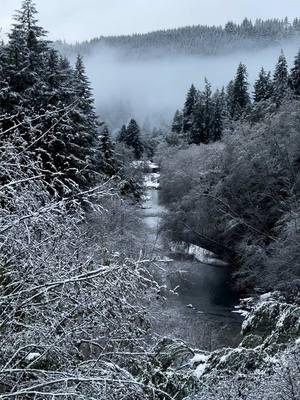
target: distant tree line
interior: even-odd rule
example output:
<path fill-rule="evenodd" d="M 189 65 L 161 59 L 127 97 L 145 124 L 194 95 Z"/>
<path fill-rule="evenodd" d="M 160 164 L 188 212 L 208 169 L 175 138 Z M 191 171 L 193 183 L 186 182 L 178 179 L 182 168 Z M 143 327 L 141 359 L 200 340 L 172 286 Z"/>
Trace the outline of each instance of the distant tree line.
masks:
<path fill-rule="evenodd" d="M 167 138 L 168 144 L 177 144 L 181 140 L 185 141 L 190 144 L 211 143 L 221 139 L 223 130 L 227 127 L 230 121 L 236 121 L 255 113 L 256 107 L 260 102 L 264 101 L 279 107 L 286 96 L 298 96 L 300 93 L 300 50 L 296 57 L 290 72 L 283 51 L 280 55 L 273 76 L 262 68 L 256 81 L 255 80 L 253 95 L 249 89 L 249 83 L 247 77 L 247 69 L 245 65 L 240 62 L 234 79 L 229 82 L 226 89 L 217 90 L 213 93 L 211 89 L 211 85 L 205 78 L 205 85 L 203 90 L 197 90 L 193 84 L 187 94 L 185 103 L 182 111 L 177 110 L 174 117 L 171 129 L 171 133 Z"/>
<path fill-rule="evenodd" d="M 270 19 L 266 20 L 258 19 L 253 22 L 246 17 L 240 25 L 233 22 L 228 22 L 224 27 L 220 26 L 212 26 L 202 25 L 173 29 L 157 31 L 145 34 L 140 34 L 117 36 L 100 37 L 85 42 L 72 45 L 62 42 L 56 42 L 55 46 L 66 54 L 88 54 L 98 47 L 110 48 L 119 50 L 124 57 L 137 57 L 171 55 L 185 54 L 194 55 L 207 55 L 226 54 L 233 51 L 268 47 L 273 44 L 277 44 L 280 40 L 296 38 L 299 36 L 300 28 L 300 18 L 295 18 L 292 22 L 287 19 Z"/>

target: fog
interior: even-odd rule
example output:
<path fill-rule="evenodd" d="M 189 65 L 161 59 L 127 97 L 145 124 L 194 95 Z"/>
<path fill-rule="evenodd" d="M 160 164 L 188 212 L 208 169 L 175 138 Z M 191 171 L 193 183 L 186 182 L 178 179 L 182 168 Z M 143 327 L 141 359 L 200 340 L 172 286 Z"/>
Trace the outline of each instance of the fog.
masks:
<path fill-rule="evenodd" d="M 202 88 L 205 76 L 212 84 L 213 88 L 219 88 L 228 83 L 234 76 L 238 65 L 241 61 L 247 65 L 249 76 L 249 82 L 253 84 L 262 65 L 268 70 L 273 70 L 282 48 L 291 66 L 298 49 L 298 42 L 294 41 L 275 46 L 266 50 L 231 54 L 227 56 L 215 57 L 192 57 L 164 58 L 141 61 L 128 61 L 120 58 L 117 53 L 102 48 L 95 51 L 93 55 L 85 59 L 88 74 L 92 84 L 96 101 L 97 110 L 102 118 L 111 124 L 111 128 L 116 128 L 133 115 L 142 124 L 147 118 L 152 124 L 169 123 L 177 108 L 182 108 L 188 88 L 193 82 L 198 88 Z"/>

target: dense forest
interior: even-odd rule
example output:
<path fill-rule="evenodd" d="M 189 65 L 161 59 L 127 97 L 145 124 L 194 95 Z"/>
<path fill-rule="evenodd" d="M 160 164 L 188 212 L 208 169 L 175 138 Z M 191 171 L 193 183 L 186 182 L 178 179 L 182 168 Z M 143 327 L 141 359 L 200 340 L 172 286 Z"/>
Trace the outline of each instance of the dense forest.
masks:
<path fill-rule="evenodd" d="M 207 79 L 201 92 L 192 85 L 187 95 L 183 110 L 175 113 L 171 131 L 166 137 L 168 153 L 163 148 L 162 165 L 162 199 L 171 211 L 166 217 L 164 228 L 175 241 L 187 241 L 207 247 L 228 257 L 236 266 L 237 285 L 243 289 L 260 287 L 265 290 L 283 288 L 288 292 L 299 289 L 298 234 L 297 224 L 299 203 L 299 133 L 300 55 L 299 51 L 290 72 L 283 52 L 279 57 L 273 76 L 262 69 L 255 83 L 253 95 L 249 91 L 246 66 L 240 63 L 234 78 L 227 87 L 213 93 Z"/>
<path fill-rule="evenodd" d="M 63 42 L 56 42 L 55 47 L 64 53 L 70 55 L 79 53 L 88 55 L 96 49 L 102 47 L 112 49 L 119 50 L 121 55 L 127 57 L 137 57 L 169 55 L 185 55 L 210 56 L 218 54 L 227 54 L 230 52 L 241 50 L 265 48 L 285 40 L 298 39 L 300 30 L 300 20 L 296 17 L 291 23 L 287 18 L 283 20 L 276 19 L 264 20 L 258 19 L 254 22 L 246 18 L 241 24 L 229 22 L 224 26 L 205 26 L 201 25 L 167 30 L 158 31 L 146 34 L 137 34 L 126 36 L 121 36 L 99 37 L 83 43 L 77 43 L 73 45 Z"/>
<path fill-rule="evenodd" d="M 171 128 L 149 130 L 140 127 L 133 117 L 123 125 L 115 140 L 106 124 L 96 115 L 93 94 L 82 56 L 78 56 L 74 66 L 49 42 L 46 31 L 39 25 L 34 0 L 23 0 L 6 42 L 0 45 L 0 389 L 0 399 L 31 400 L 63 399 L 148 400 L 272 399 L 297 400 L 300 395 L 299 375 L 300 317 L 299 293 L 300 143 L 300 51 L 290 69 L 282 51 L 273 74 L 262 69 L 255 83 L 254 93 L 250 93 L 246 67 L 242 62 L 229 85 L 214 92 L 206 79 L 203 91 L 191 86 L 182 109 L 176 111 Z M 236 348 L 198 349 L 174 336 L 162 337 L 153 332 L 153 307 L 159 315 L 169 295 L 178 296 L 176 289 L 161 285 L 153 272 L 162 270 L 171 259 L 161 260 L 161 253 L 154 254 L 144 222 L 142 209 L 146 194 L 144 176 L 149 165 L 161 169 L 159 195 L 167 211 L 163 214 L 160 234 L 171 243 L 190 243 L 208 249 L 230 263 L 233 285 L 241 298 L 238 310 L 243 316 L 241 343 Z M 105 39 L 120 46 L 145 47 L 168 46 L 178 34 L 184 38 L 171 50 L 211 54 L 250 42 L 262 43 L 298 35 L 300 22 L 296 19 L 293 24 L 283 21 L 245 21 L 240 25 L 230 23 L 224 28 L 193 27 L 145 35 Z"/>

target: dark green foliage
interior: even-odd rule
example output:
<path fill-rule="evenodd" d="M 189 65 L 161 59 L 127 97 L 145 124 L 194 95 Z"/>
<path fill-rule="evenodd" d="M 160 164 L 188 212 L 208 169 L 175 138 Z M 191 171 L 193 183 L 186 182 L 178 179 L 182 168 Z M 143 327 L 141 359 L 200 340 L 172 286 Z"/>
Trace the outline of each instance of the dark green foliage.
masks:
<path fill-rule="evenodd" d="M 141 132 L 139 127 L 137 123 L 134 119 L 131 119 L 127 127 L 123 126 L 120 132 L 118 137 L 118 141 L 123 143 L 130 148 L 132 148 L 135 157 L 138 161 L 142 156 L 144 151 L 144 148 L 141 137 Z"/>
<path fill-rule="evenodd" d="M 179 136 L 182 132 L 183 126 L 183 114 L 180 112 L 182 111 L 177 110 L 175 113 L 172 124 L 172 130 L 171 128 L 172 133 L 178 134 Z"/>
<path fill-rule="evenodd" d="M 95 180 L 96 166 L 97 162 L 95 152 L 98 140 L 98 130 L 99 126 L 94 108 L 94 101 L 81 57 L 77 58 L 75 69 L 71 68 L 68 60 L 49 47 L 44 29 L 38 26 L 36 16 L 37 12 L 32 0 L 24 0 L 20 11 L 16 13 L 15 22 L 9 35 L 8 44 L 0 46 L 0 108 L 2 117 L 1 127 L 6 133 L 1 136 L 2 141 L 9 135 L 10 128 L 18 123 L 19 134 L 22 138 L 24 150 L 31 152 L 33 158 L 40 161 L 48 177 L 48 181 L 53 190 L 61 195 L 63 187 L 68 187 L 72 190 L 89 186 Z"/>
<path fill-rule="evenodd" d="M 120 132 L 119 132 L 117 137 L 117 141 L 121 143 L 121 142 L 125 142 L 127 133 L 127 129 L 125 123 L 121 128 Z"/>
<path fill-rule="evenodd" d="M 272 98 L 275 104 L 278 106 L 280 105 L 283 99 L 286 95 L 288 91 L 289 83 L 289 77 L 287 61 L 285 57 L 283 52 L 281 52 L 281 54 L 276 65 L 273 80 L 273 91 Z"/>
<path fill-rule="evenodd" d="M 271 74 L 269 71 L 268 73 L 262 68 L 260 72 L 259 76 L 254 85 L 254 101 L 257 102 L 264 101 L 269 99 L 272 97 L 272 93 L 273 87 L 271 78 Z"/>
<path fill-rule="evenodd" d="M 106 125 L 105 125 L 100 136 L 99 145 L 99 149 L 101 157 L 100 156 L 101 162 L 101 171 L 103 171 L 107 176 L 111 176 L 115 175 L 117 171 L 117 167 L 116 163 L 113 143 L 112 143 L 109 131 Z"/>
<path fill-rule="evenodd" d="M 247 107 L 250 103 L 250 96 L 248 90 L 249 84 L 247 80 L 247 70 L 245 64 L 240 63 L 234 80 L 230 87 L 228 92 L 230 107 L 230 113 L 231 117 L 235 120 L 239 119 Z"/>
<path fill-rule="evenodd" d="M 186 100 L 184 105 L 183 114 L 183 122 L 182 131 L 185 138 L 190 131 L 192 127 L 193 123 L 193 113 L 196 105 L 197 99 L 198 96 L 197 91 L 194 85 L 192 85 L 187 94 Z"/>
<path fill-rule="evenodd" d="M 295 95 L 300 96 L 300 49 L 299 51 L 295 58 L 294 65 L 291 71 L 291 87 Z"/>

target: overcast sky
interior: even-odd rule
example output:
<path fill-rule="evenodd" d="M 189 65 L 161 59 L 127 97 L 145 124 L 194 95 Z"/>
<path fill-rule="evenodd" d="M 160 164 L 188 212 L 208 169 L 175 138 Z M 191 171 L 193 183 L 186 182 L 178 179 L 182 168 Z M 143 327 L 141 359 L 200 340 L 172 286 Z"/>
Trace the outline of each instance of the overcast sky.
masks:
<path fill-rule="evenodd" d="M 245 17 L 254 19 L 258 17 L 263 18 L 288 16 L 290 18 L 300 16 L 300 0 L 35 0 L 40 14 L 40 23 L 49 31 L 51 39 L 64 39 L 72 42 L 91 38 L 102 35 L 125 34 L 136 32 L 148 32 L 153 30 L 198 24 L 223 24 L 229 20 L 239 21 Z M 13 11 L 20 6 L 22 0 L 0 0 L 0 26 L 3 32 L 8 32 Z"/>

